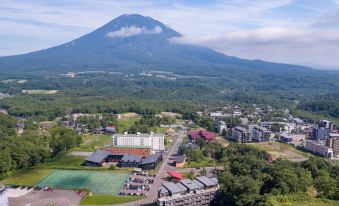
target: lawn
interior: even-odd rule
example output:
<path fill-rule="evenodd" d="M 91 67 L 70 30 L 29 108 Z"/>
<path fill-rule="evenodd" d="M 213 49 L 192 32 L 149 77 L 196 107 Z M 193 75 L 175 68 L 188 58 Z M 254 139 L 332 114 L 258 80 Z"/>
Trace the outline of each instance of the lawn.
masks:
<path fill-rule="evenodd" d="M 303 206 L 339 206 L 339 202 L 338 201 L 334 201 L 312 197 L 305 195 L 301 195 L 298 194 L 294 195 L 284 195 L 272 196 L 268 198 L 268 205 L 277 206 L 296 206 L 294 205 Z"/>
<path fill-rule="evenodd" d="M 2 183 L 9 185 L 15 185 L 32 186 L 36 186 L 40 180 L 48 176 L 52 171 L 51 169 L 26 169 L 19 172 L 15 175 L 11 177 L 5 179 Z"/>
<path fill-rule="evenodd" d="M 199 161 L 188 161 L 188 164 L 185 164 L 185 167 L 188 168 L 197 168 L 201 167 L 214 166 L 214 163 L 212 158 L 208 157 L 205 158 Z"/>
<path fill-rule="evenodd" d="M 276 158 L 280 158 L 289 160 L 294 161 L 302 161 L 306 159 L 310 154 L 298 150 L 291 145 L 283 144 L 285 143 L 275 142 L 263 142 L 261 143 L 249 143 L 249 145 L 251 145 L 260 149 L 267 151 L 274 159 Z"/>
<path fill-rule="evenodd" d="M 82 200 L 81 205 L 105 205 L 120 204 L 138 200 L 143 199 L 143 197 L 137 196 L 117 196 L 107 195 L 99 194 L 101 195 L 96 194 L 92 196 L 87 196 Z"/>
<path fill-rule="evenodd" d="M 104 146 L 104 145 L 108 145 L 112 144 L 112 135 L 108 134 L 103 134 L 105 135 L 87 135 L 83 136 L 83 142 L 80 147 L 79 150 L 84 151 L 95 151 L 100 148 Z"/>
<path fill-rule="evenodd" d="M 119 119 L 117 122 L 117 126 L 116 124 L 119 133 L 122 133 L 129 130 L 129 128 L 135 124 L 135 122 L 140 120 L 141 118 L 140 116 L 137 116 L 132 118 L 127 118 Z"/>
<path fill-rule="evenodd" d="M 69 167 L 71 168 L 76 167 L 80 167 L 84 162 L 86 157 L 80 156 L 74 156 L 65 154 L 61 154 L 54 158 L 49 162 L 42 165 L 41 166 L 41 167 L 54 168 L 62 167 L 65 168 Z"/>

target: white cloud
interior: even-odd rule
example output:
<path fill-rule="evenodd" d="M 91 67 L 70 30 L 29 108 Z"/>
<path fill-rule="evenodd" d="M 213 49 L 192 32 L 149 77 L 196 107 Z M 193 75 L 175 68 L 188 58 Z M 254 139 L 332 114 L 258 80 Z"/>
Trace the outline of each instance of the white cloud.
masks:
<path fill-rule="evenodd" d="M 211 48 L 228 55 L 249 59 L 260 59 L 270 61 L 295 64 L 312 65 L 325 65 L 332 68 L 338 68 L 338 64 L 337 57 L 339 53 L 339 31 L 315 31 L 305 28 L 291 28 L 270 27 L 266 28 L 263 28 L 251 30 L 243 30 L 224 34 L 220 34 L 209 36 L 204 36 L 192 38 L 187 36 L 185 37 L 172 39 L 173 43 L 190 44 L 204 46 Z"/>
<path fill-rule="evenodd" d="M 119 30 L 110 32 L 109 32 L 105 35 L 110 38 L 122 37 L 126 37 L 139 35 L 152 34 L 158 34 L 162 32 L 162 28 L 160 26 L 156 26 L 152 29 L 149 29 L 145 27 L 141 27 L 132 26 L 128 27 L 121 27 Z"/>

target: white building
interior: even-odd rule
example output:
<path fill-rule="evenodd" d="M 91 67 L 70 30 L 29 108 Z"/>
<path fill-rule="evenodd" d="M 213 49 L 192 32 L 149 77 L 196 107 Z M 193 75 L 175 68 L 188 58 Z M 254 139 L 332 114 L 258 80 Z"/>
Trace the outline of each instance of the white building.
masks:
<path fill-rule="evenodd" d="M 227 126 L 225 122 L 223 121 L 218 121 L 217 128 L 218 133 L 221 134 L 222 134 L 223 130 L 227 131 Z"/>
<path fill-rule="evenodd" d="M 9 205 L 8 198 L 6 193 L 6 189 L 5 187 L 0 185 L 0 205 L 3 206 L 7 206 Z"/>
<path fill-rule="evenodd" d="M 140 134 L 142 133 L 132 134 L 125 133 L 123 134 L 114 134 L 112 137 L 112 144 L 116 146 L 149 146 L 154 151 L 161 151 L 165 149 L 164 144 L 164 134 L 160 133 L 154 133 L 146 134 L 148 133 Z"/>

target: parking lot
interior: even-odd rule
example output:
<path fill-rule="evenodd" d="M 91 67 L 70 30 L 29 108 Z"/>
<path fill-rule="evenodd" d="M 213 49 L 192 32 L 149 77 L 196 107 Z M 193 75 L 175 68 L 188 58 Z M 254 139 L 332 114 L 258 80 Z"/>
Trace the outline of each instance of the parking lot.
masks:
<path fill-rule="evenodd" d="M 65 206 L 80 205 L 81 200 L 85 194 L 85 193 L 71 191 L 65 190 L 54 190 L 38 188 L 24 187 L 12 187 L 14 188 L 9 188 L 6 192 L 9 198 L 9 202 L 10 206 L 25 206 L 29 205 L 30 206 L 44 206 L 48 205 L 52 203 L 55 205 Z"/>
<path fill-rule="evenodd" d="M 131 175 L 130 176 L 127 181 L 124 185 L 119 194 L 120 195 L 125 195 L 129 196 L 134 195 L 143 196 L 147 196 L 149 191 L 150 191 L 154 182 L 154 177 L 149 175 L 146 173 L 135 173 Z"/>

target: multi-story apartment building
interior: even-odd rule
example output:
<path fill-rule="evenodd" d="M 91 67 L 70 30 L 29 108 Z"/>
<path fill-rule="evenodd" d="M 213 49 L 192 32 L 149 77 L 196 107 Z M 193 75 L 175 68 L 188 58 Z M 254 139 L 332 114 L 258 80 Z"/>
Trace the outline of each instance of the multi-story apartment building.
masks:
<path fill-rule="evenodd" d="M 339 134 L 335 133 L 329 133 L 329 137 L 326 140 L 325 145 L 330 148 L 332 148 L 333 152 L 335 155 L 339 155 Z"/>
<path fill-rule="evenodd" d="M 262 142 L 270 141 L 271 139 L 271 131 L 266 128 L 258 126 L 259 125 L 249 125 L 249 129 L 250 133 L 251 136 L 253 141 Z"/>
<path fill-rule="evenodd" d="M 163 183 L 158 192 L 158 206 L 175 206 L 190 205 L 199 206 L 218 205 L 219 193 L 219 189 L 218 180 L 215 178 L 209 178 L 205 176 L 201 176 L 196 178 L 195 180 L 184 179 L 179 181 L 178 183 L 168 182 Z"/>
<path fill-rule="evenodd" d="M 320 128 L 324 128 L 329 130 L 333 130 L 335 128 L 335 124 L 331 121 L 327 120 L 322 120 L 318 123 L 318 127 Z"/>
<path fill-rule="evenodd" d="M 332 148 L 326 146 L 324 141 L 318 141 L 306 140 L 305 149 L 306 149 L 312 152 L 320 155 L 326 157 L 333 158 L 333 152 Z"/>
<path fill-rule="evenodd" d="M 252 142 L 252 140 L 249 130 L 248 130 L 244 127 L 236 126 L 238 127 L 233 128 L 232 131 L 232 138 L 238 142 L 241 143 L 245 143 Z"/>
<path fill-rule="evenodd" d="M 123 134 L 114 134 L 112 137 L 112 145 L 119 146 L 149 146 L 154 151 L 162 151 L 165 149 L 164 144 L 164 134 L 160 133 L 140 134 L 142 133 L 132 134 L 125 133 Z"/>
<path fill-rule="evenodd" d="M 312 136 L 314 140 L 323 140 L 327 139 L 329 134 L 330 130 L 325 128 L 313 128 L 312 131 Z"/>

